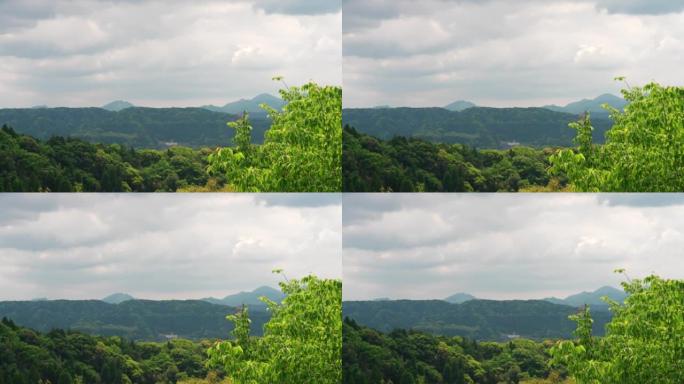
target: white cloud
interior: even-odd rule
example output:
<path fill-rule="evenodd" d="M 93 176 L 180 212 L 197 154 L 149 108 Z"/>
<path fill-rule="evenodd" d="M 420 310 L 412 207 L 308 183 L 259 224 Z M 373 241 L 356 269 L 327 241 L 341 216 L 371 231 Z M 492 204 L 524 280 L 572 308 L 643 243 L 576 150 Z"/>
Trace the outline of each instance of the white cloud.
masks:
<path fill-rule="evenodd" d="M 343 31 L 345 92 L 343 105 L 350 107 L 381 105 L 442 106 L 458 99 L 471 100 L 481 105 L 500 106 L 536 106 L 551 103 L 564 103 L 609 92 L 617 93 L 620 86 L 611 79 L 624 74 L 634 85 L 654 80 L 669 84 L 681 84 L 679 66 L 684 47 L 684 5 L 667 7 L 644 1 L 633 1 L 631 6 L 622 6 L 616 2 L 585 0 L 460 1 L 428 0 L 417 3 L 410 1 L 373 1 L 347 0 L 343 6 L 345 18 Z"/>
<path fill-rule="evenodd" d="M 684 244 L 681 219 L 684 213 L 684 199 L 676 195 L 646 195 L 631 200 L 619 195 L 497 195 L 415 194 L 381 196 L 388 202 L 382 206 L 373 205 L 374 195 L 356 195 L 344 196 L 344 295 L 346 299 L 365 299 L 379 297 L 404 298 L 442 298 L 457 292 L 467 292 L 483 298 L 541 298 L 554 295 L 566 295 L 607 285 L 618 285 L 622 278 L 612 273 L 615 268 L 626 268 L 632 276 L 641 277 L 655 272 L 667 277 L 684 278 L 681 255 Z"/>
<path fill-rule="evenodd" d="M 7 213 L 0 223 L 0 299 L 29 299 L 35 297 L 99 298 L 111 293 L 121 291 L 145 298 L 198 298 L 211 295 L 220 296 L 266 284 L 275 286 L 280 279 L 269 272 L 274 268 L 283 268 L 290 277 L 298 277 L 310 273 L 328 277 L 341 278 L 341 208 L 339 195 L 291 195 L 280 197 L 277 205 L 265 205 L 258 195 L 197 195 L 42 195 L 38 196 L 8 195 L 0 197 L 0 210 Z"/>
<path fill-rule="evenodd" d="M 60 0 L 40 3 L 46 9 L 41 12 L 23 2 L 5 2 L 0 7 L 9 26 L 0 32 L 0 62 L 2 67 L 0 107 L 23 107 L 40 104 L 55 106 L 98 106 L 115 99 L 124 99 L 140 105 L 157 106 L 194 106 L 212 103 L 219 104 L 265 92 L 275 93 L 280 85 L 270 80 L 275 75 L 284 75 L 290 85 L 312 80 L 328 84 L 341 84 L 341 12 L 334 2 L 328 2 L 326 7 L 309 5 L 297 0 L 281 12 L 276 9 L 265 13 L 263 9 L 276 6 L 246 1 L 203 0 L 196 2 L 148 0 L 143 2 L 111 1 L 102 2 L 86 0 L 75 2 Z"/>

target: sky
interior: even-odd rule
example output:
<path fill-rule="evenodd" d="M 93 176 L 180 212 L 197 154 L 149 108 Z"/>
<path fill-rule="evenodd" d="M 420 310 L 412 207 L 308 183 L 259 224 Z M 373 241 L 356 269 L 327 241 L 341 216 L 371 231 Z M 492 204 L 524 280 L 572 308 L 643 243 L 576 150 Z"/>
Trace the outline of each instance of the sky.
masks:
<path fill-rule="evenodd" d="M 612 80 L 618 76 L 626 76 L 630 85 L 641 85 L 654 80 L 667 85 L 682 85 L 682 58 L 684 54 L 684 0 L 420 0 L 343 0 L 344 107 L 395 106 L 443 106 L 457 100 L 469 100 L 479 105 L 497 107 L 559 105 L 608 93 L 618 94 L 625 84 Z"/>
<path fill-rule="evenodd" d="M 613 273 L 616 268 L 625 268 L 629 278 L 642 278 L 653 273 L 666 278 L 684 279 L 684 195 L 679 194 L 345 194 L 343 198 L 343 296 L 345 300 L 361 300 L 379 298 L 402 299 L 441 299 L 462 291 L 486 299 L 539 299 L 553 296 L 562 298 L 584 291 L 592 291 L 606 285 L 617 287 L 626 277 Z"/>
<path fill-rule="evenodd" d="M 119 98 L 139 105 L 152 107 L 218 105 L 263 93 L 276 94 L 283 84 L 270 80 L 275 76 L 283 76 L 288 85 L 298 85 L 313 80 L 322 84 L 341 85 L 341 0 L 195 0 L 1 0 L 0 5 L 0 108 L 40 106 L 100 106 Z"/>
<path fill-rule="evenodd" d="M 142 195 L 116 194 L 0 194 L 0 300 L 26 300 L 35 298 L 64 299 L 98 299 L 119 291 L 147 299 L 195 299 L 212 296 L 219 297 L 267 285 L 276 288 L 283 279 L 270 271 L 281 267 L 288 278 L 297 278 L 313 273 L 320 277 L 341 278 L 341 196 L 337 194 L 166 194 Z"/>

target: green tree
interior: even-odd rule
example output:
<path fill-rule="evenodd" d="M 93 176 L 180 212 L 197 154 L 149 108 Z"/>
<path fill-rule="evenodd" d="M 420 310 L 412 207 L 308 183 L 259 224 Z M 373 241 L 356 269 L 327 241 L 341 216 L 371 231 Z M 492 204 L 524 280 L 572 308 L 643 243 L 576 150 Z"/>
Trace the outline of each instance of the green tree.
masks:
<path fill-rule="evenodd" d="M 606 325 L 606 336 L 602 338 L 594 338 L 591 333 L 592 319 L 588 308 L 571 318 L 577 322 L 576 341 L 560 341 L 551 351 L 554 363 L 566 366 L 570 374 L 581 384 L 632 384 L 650 383 L 673 384 L 684 382 L 684 316 L 684 281 L 663 279 L 653 275 L 642 280 L 636 279 L 622 283 L 624 289 L 629 295 L 623 304 L 606 299 L 613 313 L 613 319 Z"/>
<path fill-rule="evenodd" d="M 629 103 L 623 112 L 604 104 L 615 124 L 606 134 L 606 143 L 599 147 L 592 143 L 590 116 L 585 116 L 577 123 L 570 123 L 571 127 L 577 130 L 576 143 L 579 148 L 562 150 L 549 158 L 552 165 L 550 171 L 554 174 L 566 174 L 573 188 L 578 191 L 606 192 L 610 191 L 637 192 L 655 191 L 664 192 L 684 190 L 684 178 L 682 174 L 684 167 L 684 87 L 662 86 L 656 83 L 650 83 L 642 87 L 627 88 L 622 91 L 623 96 Z"/>
<path fill-rule="evenodd" d="M 341 190 L 342 170 L 341 162 L 342 150 L 341 99 L 342 91 L 340 87 L 330 86 L 321 86 L 311 82 L 299 87 L 288 87 L 280 91 L 280 95 L 287 103 L 280 112 L 264 104 L 260 106 L 266 110 L 272 122 L 271 128 L 266 132 L 264 144 L 260 146 L 251 145 L 251 127 L 247 115 L 228 125 L 236 129 L 234 147 L 220 148 L 209 157 L 209 173 L 225 175 L 228 182 L 240 191 L 319 192 L 333 192 Z"/>
<path fill-rule="evenodd" d="M 272 317 L 264 327 L 264 336 L 260 338 L 249 338 L 249 320 L 246 308 L 227 318 L 235 323 L 233 334 L 236 340 L 218 342 L 208 350 L 210 365 L 222 368 L 235 384 L 276 383 L 340 383 L 342 375 L 341 349 L 342 345 L 341 294 L 341 280 L 321 279 L 311 275 L 298 280 L 290 280 L 279 284 L 286 297 L 280 304 L 261 297 L 272 313 Z"/>

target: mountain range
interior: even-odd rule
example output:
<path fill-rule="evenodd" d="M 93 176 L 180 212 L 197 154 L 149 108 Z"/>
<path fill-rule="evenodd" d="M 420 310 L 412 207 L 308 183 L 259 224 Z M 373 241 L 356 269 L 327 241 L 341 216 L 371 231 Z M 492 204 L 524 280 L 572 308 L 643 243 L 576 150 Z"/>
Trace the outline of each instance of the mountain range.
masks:
<path fill-rule="evenodd" d="M 600 116 L 607 117 L 609 113 L 602 106 L 603 104 L 607 104 L 622 111 L 627 104 L 627 101 L 620 97 L 610 94 L 604 94 L 592 99 L 583 99 L 579 101 L 573 102 L 561 107 L 556 105 L 547 105 L 543 107 L 555 111 L 570 113 L 578 115 L 589 111 L 592 116 Z"/>
<path fill-rule="evenodd" d="M 261 104 L 265 104 L 279 111 L 286 104 L 283 100 L 275 96 L 265 93 L 256 96 L 251 99 L 241 99 L 237 101 L 228 103 L 220 107 L 219 106 L 209 105 L 201 106 L 204 108 L 213 111 L 239 115 L 246 111 L 251 114 L 265 114 L 265 111 L 260 106 Z"/>
<path fill-rule="evenodd" d="M 119 304 L 125 301 L 134 300 L 136 299 L 132 296 L 124 293 L 115 293 L 110 295 L 109 295 L 102 299 L 104 302 L 112 304 Z"/>
<path fill-rule="evenodd" d="M 604 142 L 606 132 L 612 125 L 607 112 L 600 106 L 605 102 L 619 109 L 625 108 L 626 101 L 614 95 L 605 94 L 593 99 L 586 99 L 563 106 L 550 105 L 542 107 L 516 108 L 495 108 L 478 106 L 471 102 L 462 100 L 456 101 L 443 107 L 419 108 L 406 107 L 394 108 L 351 108 L 343 110 L 343 124 L 351 126 L 358 131 L 386 141 L 396 136 L 415 137 L 434 142 L 464 144 L 482 148 L 506 148 L 517 145 L 523 145 L 536 147 L 557 146 L 572 146 L 576 132 L 567 126 L 587 111 L 591 112 L 594 129 L 593 136 L 595 142 L 600 143 Z"/>
<path fill-rule="evenodd" d="M 234 324 L 226 319 L 226 315 L 234 313 L 239 309 L 229 306 L 209 303 L 201 300 L 167 300 L 159 301 L 134 299 L 122 301 L 118 304 L 113 304 L 100 300 L 59 300 L 37 301 L 10 301 L 0 302 L 0 317 L 7 317 L 19 325 L 46 332 L 56 328 L 77 330 L 86 333 L 105 336 L 118 336 L 135 340 L 159 341 L 177 337 L 197 340 L 229 337 Z M 262 335 L 263 325 L 270 317 L 270 313 L 260 308 L 250 308 L 251 329 L 253 334 Z"/>
<path fill-rule="evenodd" d="M 216 112 L 226 113 L 236 115 L 240 115 L 244 112 L 248 112 L 251 114 L 266 114 L 264 110 L 260 107 L 261 104 L 265 104 L 275 109 L 280 110 L 286 103 L 278 97 L 266 93 L 262 93 L 250 99 L 240 99 L 236 101 L 228 103 L 222 106 L 208 105 L 204 105 L 199 108 L 201 108 Z M 129 102 L 121 100 L 117 100 L 106 104 L 100 108 L 117 112 L 129 108 L 136 107 L 135 105 Z M 47 108 L 44 106 L 38 106 L 41 108 Z"/>
<path fill-rule="evenodd" d="M 622 111 L 628 102 L 621 97 L 606 93 L 592 99 L 584 99 L 569 103 L 565 106 L 551 105 L 546 105 L 542 107 L 553 111 L 562 112 L 578 115 L 588 112 L 595 116 L 599 116 L 608 117 L 608 112 L 603 108 L 603 104 L 607 104 Z M 444 110 L 459 111 L 478 106 L 470 101 L 459 100 L 444 106 Z"/>
<path fill-rule="evenodd" d="M 544 300 L 507 300 L 501 301 L 473 299 L 459 304 L 438 300 L 352 301 L 343 301 L 343 316 L 348 317 L 363 325 L 385 332 L 397 329 L 414 329 L 438 335 L 467 337 L 472 339 L 500 341 L 520 337 L 538 340 L 550 338 L 571 338 L 577 325 L 567 317 L 578 312 L 578 308 L 572 306 L 552 303 Z M 603 336 L 605 324 L 611 319 L 610 312 L 603 308 L 592 308 L 594 334 Z"/>
<path fill-rule="evenodd" d="M 343 124 L 353 127 L 359 132 L 367 134 L 383 140 L 389 140 L 396 136 L 420 138 L 431 142 L 464 144 L 480 148 L 507 148 L 514 145 L 523 145 L 536 147 L 557 146 L 572 146 L 576 132 L 567 125 L 579 119 L 578 115 L 541 108 L 503 108 L 473 107 L 460 111 L 452 111 L 442 108 L 411 108 L 403 107 L 382 109 L 370 108 L 343 109 Z M 594 127 L 593 137 L 596 142 L 600 143 L 604 141 L 605 133 L 613 124 L 608 118 L 596 117 L 591 119 Z"/>
<path fill-rule="evenodd" d="M 244 304 L 250 307 L 267 307 L 259 298 L 263 296 L 275 302 L 281 302 L 285 297 L 282 292 L 273 288 L 266 286 L 262 286 L 250 292 L 240 292 L 232 295 L 228 295 L 221 299 L 211 297 L 201 299 L 204 301 L 216 304 L 220 304 L 229 306 L 238 307 Z"/>
<path fill-rule="evenodd" d="M 627 295 L 623 290 L 608 286 L 604 286 L 594 291 L 588 292 L 587 291 L 571 295 L 563 299 L 553 297 L 545 298 L 542 300 L 557 304 L 568 305 L 574 307 L 582 307 L 585 305 L 605 307 L 609 306 L 601 298 L 605 296 L 614 301 L 621 303 L 626 299 Z M 451 303 L 455 303 L 459 304 L 467 301 L 479 299 L 474 296 L 467 293 L 458 293 L 447 297 L 443 300 Z"/>
<path fill-rule="evenodd" d="M 585 305 L 588 305 L 592 307 L 606 307 L 609 305 L 601 299 L 605 296 L 614 301 L 621 303 L 627 298 L 627 294 L 622 290 L 608 286 L 604 286 L 592 292 L 583 292 L 569 296 L 563 299 L 553 297 L 543 299 L 553 303 L 569 305 L 575 307 L 581 307 Z"/>
<path fill-rule="evenodd" d="M 231 145 L 234 132 L 226 123 L 238 119 L 238 115 L 211 111 L 201 108 L 162 108 L 128 107 L 117 112 L 99 108 L 50 108 L 0 109 L 0 126 L 7 124 L 19 133 L 29 135 L 42 140 L 46 140 L 54 136 L 71 136 L 95 143 L 113 144 L 115 143 L 138 148 L 164 149 L 170 146 L 179 145 L 191 147 L 211 147 Z M 256 115 L 249 118 L 253 127 L 252 139 L 254 143 L 263 143 L 264 133 L 270 126 L 270 120 L 262 115 Z"/>

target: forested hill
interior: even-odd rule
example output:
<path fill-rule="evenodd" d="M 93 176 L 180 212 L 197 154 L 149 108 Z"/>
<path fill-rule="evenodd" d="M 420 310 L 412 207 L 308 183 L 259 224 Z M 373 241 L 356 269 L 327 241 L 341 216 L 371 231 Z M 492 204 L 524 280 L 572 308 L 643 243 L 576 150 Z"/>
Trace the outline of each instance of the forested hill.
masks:
<path fill-rule="evenodd" d="M 55 328 L 76 330 L 95 335 L 110 336 L 118 336 L 135 340 L 157 341 L 175 337 L 197 340 L 207 338 L 229 338 L 234 323 L 226 320 L 226 315 L 235 313 L 238 309 L 228 306 L 208 303 L 200 300 L 170 300 L 166 301 L 130 300 L 117 304 L 111 304 L 98 300 L 55 300 L 53 301 L 12 301 L 0 302 L 0 317 L 7 317 L 19 325 L 42 331 L 48 331 Z M 270 316 L 268 312 L 250 307 L 250 317 L 252 321 L 252 331 L 254 335 L 261 335 L 263 325 Z"/>
<path fill-rule="evenodd" d="M 17 132 L 30 135 L 40 139 L 48 139 L 53 136 L 64 136 L 77 137 L 95 143 L 116 143 L 139 148 L 163 148 L 173 145 L 196 147 L 210 146 L 210 147 L 231 145 L 234 132 L 226 123 L 238 119 L 237 115 L 212 111 L 201 108 L 154 108 L 132 107 L 117 111 L 111 111 L 100 108 L 54 108 L 0 109 L 0 126 L 6 124 L 13 127 Z M 255 143 L 261 143 L 265 132 L 270 126 L 270 120 L 262 116 L 252 116 L 253 136 Z"/>
<path fill-rule="evenodd" d="M 210 375 L 217 379 L 206 383 L 218 383 L 220 379 L 220 372 L 209 372 L 206 366 L 207 359 L 206 350 L 212 343 L 208 341 L 196 342 L 180 339 L 171 340 L 163 343 L 141 342 L 134 342 L 116 337 L 104 337 L 92 336 L 73 331 L 53 330 L 48 333 L 42 333 L 17 325 L 9 319 L 3 318 L 0 322 L 0 384 L 30 384 L 43 383 L 66 384 L 120 383 L 139 384 L 162 384 L 187 382 L 183 380 L 195 378 L 190 383 L 203 383 L 200 379 Z"/>
<path fill-rule="evenodd" d="M 352 126 L 359 131 L 386 140 L 398 136 L 415 137 L 434 142 L 464 144 L 481 148 L 503 148 L 513 145 L 522 145 L 539 147 L 550 146 L 572 146 L 576 132 L 568 127 L 569 123 L 578 120 L 578 115 L 550 110 L 543 108 L 503 108 L 474 107 L 459 111 L 452 111 L 442 108 L 417 108 L 343 109 L 343 124 Z M 595 129 L 593 133 L 595 142 L 602 143 L 606 132 L 612 124 L 606 117 L 591 117 Z"/>
<path fill-rule="evenodd" d="M 505 301 L 483 300 L 471 300 L 461 304 L 454 304 L 439 300 L 398 300 L 394 301 L 344 301 L 343 306 L 343 316 L 353 319 L 360 324 L 385 332 L 395 329 L 413 329 L 439 335 L 452 336 L 461 336 L 479 340 L 505 340 L 511 337 L 520 337 L 539 340 L 549 338 L 570 338 L 577 325 L 568 319 L 569 315 L 577 313 L 578 309 L 570 306 L 551 303 L 541 300 L 515 300 Z M 604 325 L 611 319 L 608 310 L 592 310 L 594 318 L 594 331 L 596 335 L 604 335 Z"/>

